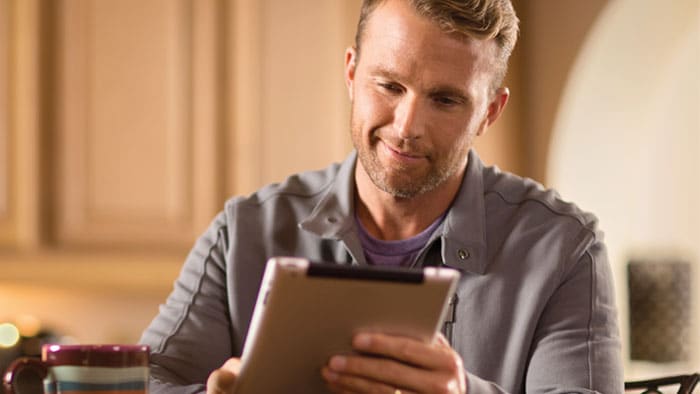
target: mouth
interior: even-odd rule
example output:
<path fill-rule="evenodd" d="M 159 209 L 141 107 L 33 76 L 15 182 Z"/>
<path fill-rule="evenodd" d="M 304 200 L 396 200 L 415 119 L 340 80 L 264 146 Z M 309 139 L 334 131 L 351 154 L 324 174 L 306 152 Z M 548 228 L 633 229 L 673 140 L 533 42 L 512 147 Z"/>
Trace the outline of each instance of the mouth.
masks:
<path fill-rule="evenodd" d="M 412 162 L 421 160 L 426 158 L 426 156 L 420 152 L 408 150 L 402 150 L 394 147 L 382 140 L 382 144 L 391 156 L 395 159 L 402 161 Z"/>

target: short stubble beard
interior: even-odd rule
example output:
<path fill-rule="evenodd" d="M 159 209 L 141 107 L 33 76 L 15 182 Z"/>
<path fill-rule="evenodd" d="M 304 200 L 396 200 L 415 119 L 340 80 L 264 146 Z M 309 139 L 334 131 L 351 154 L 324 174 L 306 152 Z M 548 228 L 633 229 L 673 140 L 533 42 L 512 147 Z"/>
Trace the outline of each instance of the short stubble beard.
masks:
<path fill-rule="evenodd" d="M 362 126 L 355 120 L 354 111 L 351 110 L 351 135 L 354 146 L 358 153 L 358 158 L 365 172 L 376 187 L 396 198 L 403 199 L 409 199 L 434 190 L 444 183 L 461 169 L 464 161 L 452 162 L 452 160 L 441 160 L 442 158 L 431 158 L 429 162 L 430 166 L 427 172 L 418 176 L 404 172 L 394 179 L 390 177 L 388 171 L 380 162 L 377 153 L 377 145 L 381 141 L 375 136 L 377 129 L 373 130 L 368 144 L 363 144 Z M 397 171 L 402 172 L 405 168 L 398 168 Z"/>

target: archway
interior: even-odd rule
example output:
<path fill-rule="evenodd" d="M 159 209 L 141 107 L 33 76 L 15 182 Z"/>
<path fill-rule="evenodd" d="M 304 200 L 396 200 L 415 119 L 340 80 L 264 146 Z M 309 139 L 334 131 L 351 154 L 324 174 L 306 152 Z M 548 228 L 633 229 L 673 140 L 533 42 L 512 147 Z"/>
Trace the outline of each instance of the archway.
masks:
<path fill-rule="evenodd" d="M 671 256 L 694 262 L 694 286 L 700 284 L 700 85 L 698 77 L 700 52 L 699 9 L 698 1 L 617 0 L 608 4 L 590 34 L 571 72 L 555 122 L 547 169 L 548 183 L 559 190 L 563 196 L 596 213 L 604 230 L 615 275 L 625 357 L 627 353 L 627 299 L 625 267 L 631 257 Z M 625 361 L 628 378 L 700 369 L 700 357 L 696 355 L 688 364 L 654 365 Z M 694 312 L 696 323 L 700 312 L 700 298 L 696 290 Z M 700 334 L 695 334 L 693 349 L 700 346 Z"/>

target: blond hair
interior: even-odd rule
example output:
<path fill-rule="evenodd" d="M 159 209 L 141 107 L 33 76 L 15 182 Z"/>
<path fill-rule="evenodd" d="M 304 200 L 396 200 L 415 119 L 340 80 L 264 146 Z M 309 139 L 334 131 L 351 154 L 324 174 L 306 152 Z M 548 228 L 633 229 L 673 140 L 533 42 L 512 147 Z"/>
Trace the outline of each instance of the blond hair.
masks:
<path fill-rule="evenodd" d="M 500 86 L 506 73 L 508 60 L 517 41 L 519 20 L 516 15 L 510 0 L 404 0 L 409 2 L 417 13 L 433 21 L 446 33 L 479 40 L 494 40 L 498 47 L 497 61 L 494 79 L 494 86 Z M 355 41 L 355 45 L 359 54 L 364 31 L 368 20 L 373 11 L 386 0 L 363 0 Z"/>

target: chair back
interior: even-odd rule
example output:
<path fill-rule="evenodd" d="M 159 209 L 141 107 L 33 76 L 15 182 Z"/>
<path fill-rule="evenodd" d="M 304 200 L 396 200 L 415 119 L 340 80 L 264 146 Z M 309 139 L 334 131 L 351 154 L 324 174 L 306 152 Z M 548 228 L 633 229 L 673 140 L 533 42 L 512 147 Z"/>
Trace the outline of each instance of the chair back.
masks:
<path fill-rule="evenodd" d="M 645 390 L 639 394 L 665 394 L 658 389 L 665 386 L 678 385 L 679 387 L 677 394 L 690 394 L 694 392 L 694 389 L 700 379 L 700 374 L 694 372 L 694 374 L 663 377 L 655 379 L 625 382 L 625 391 Z"/>

